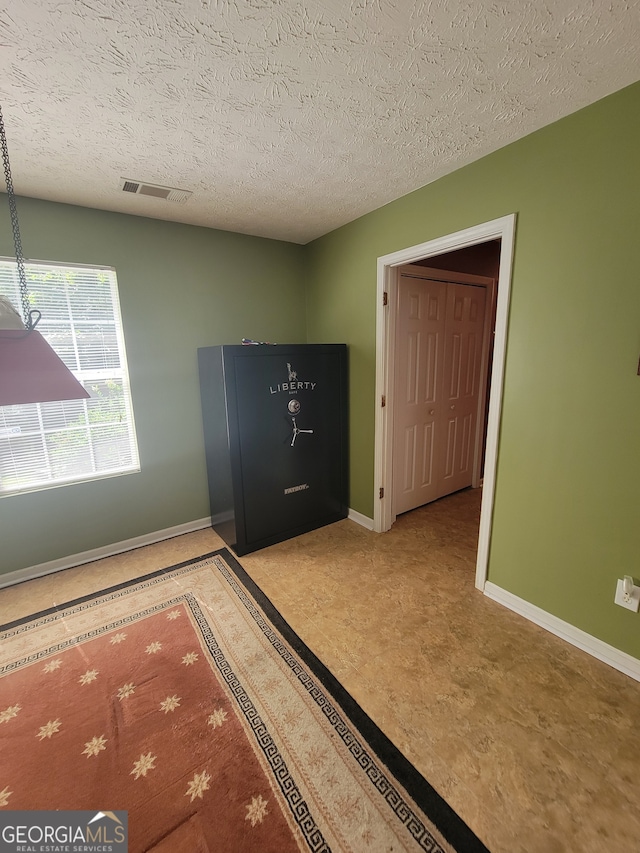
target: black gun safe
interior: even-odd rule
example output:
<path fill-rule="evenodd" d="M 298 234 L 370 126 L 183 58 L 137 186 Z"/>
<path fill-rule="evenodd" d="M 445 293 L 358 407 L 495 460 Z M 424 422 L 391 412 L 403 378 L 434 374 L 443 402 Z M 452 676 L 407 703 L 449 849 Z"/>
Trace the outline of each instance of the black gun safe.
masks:
<path fill-rule="evenodd" d="M 343 344 L 308 344 L 302 345 L 225 345 L 198 349 L 198 355 L 208 480 L 213 528 L 239 556 L 347 517 L 348 507 L 347 347 Z"/>

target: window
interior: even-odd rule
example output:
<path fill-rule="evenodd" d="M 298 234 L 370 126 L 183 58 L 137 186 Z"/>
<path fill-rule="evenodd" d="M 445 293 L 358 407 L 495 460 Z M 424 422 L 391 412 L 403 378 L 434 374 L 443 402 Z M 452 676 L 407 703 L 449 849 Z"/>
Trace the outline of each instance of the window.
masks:
<path fill-rule="evenodd" d="M 111 269 L 29 262 L 25 266 L 30 305 L 43 313 L 38 330 L 90 394 L 90 399 L 0 407 L 0 497 L 140 470 L 115 272 Z M 19 285 L 15 260 L 0 259 L 0 294 L 8 298 L 20 310 Z"/>

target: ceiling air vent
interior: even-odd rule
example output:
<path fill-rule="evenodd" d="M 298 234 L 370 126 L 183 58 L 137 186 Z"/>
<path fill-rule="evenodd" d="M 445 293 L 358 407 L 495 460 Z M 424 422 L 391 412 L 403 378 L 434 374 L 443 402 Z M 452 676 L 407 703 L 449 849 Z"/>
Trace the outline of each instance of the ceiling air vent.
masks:
<path fill-rule="evenodd" d="M 173 202 L 184 203 L 193 195 L 191 191 L 157 185 L 121 178 L 120 183 L 121 191 L 158 198 Z"/>

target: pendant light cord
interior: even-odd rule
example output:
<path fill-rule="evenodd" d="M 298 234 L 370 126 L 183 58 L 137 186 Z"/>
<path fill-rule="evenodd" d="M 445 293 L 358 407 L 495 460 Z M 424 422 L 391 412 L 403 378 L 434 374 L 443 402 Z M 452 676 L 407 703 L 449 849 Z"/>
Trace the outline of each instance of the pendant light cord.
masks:
<path fill-rule="evenodd" d="M 40 320 L 40 312 L 36 310 L 31 310 L 28 296 L 24 263 L 15 196 L 11 173 L 7 143 L 2 111 L 0 106 L 0 141 L 8 199 L 13 235 L 13 239 L 18 273 L 19 285 L 24 322 L 27 330 L 32 331 Z"/>

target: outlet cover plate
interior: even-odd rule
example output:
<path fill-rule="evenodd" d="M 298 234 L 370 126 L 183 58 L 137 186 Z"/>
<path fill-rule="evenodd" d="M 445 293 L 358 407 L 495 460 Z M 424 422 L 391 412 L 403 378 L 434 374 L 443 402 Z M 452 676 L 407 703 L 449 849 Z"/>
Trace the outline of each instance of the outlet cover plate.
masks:
<path fill-rule="evenodd" d="M 634 585 L 632 591 L 629 602 L 624 600 L 623 580 L 618 578 L 614 602 L 617 604 L 634 612 L 638 612 L 640 607 L 640 586 Z"/>

